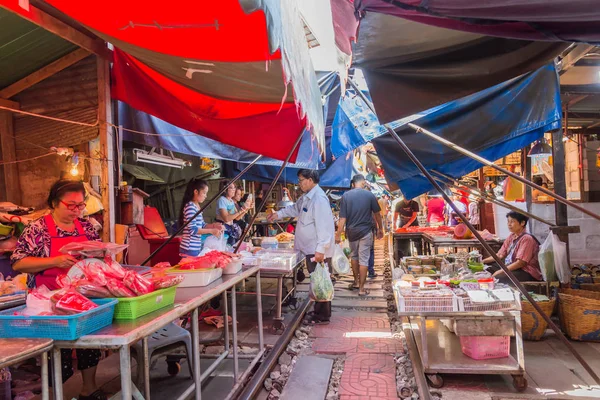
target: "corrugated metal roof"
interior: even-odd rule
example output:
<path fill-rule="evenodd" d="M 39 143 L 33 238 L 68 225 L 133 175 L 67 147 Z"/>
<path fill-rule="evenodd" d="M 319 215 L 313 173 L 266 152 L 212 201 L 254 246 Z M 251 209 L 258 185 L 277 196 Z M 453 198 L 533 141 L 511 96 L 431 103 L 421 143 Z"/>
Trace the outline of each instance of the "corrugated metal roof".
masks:
<path fill-rule="evenodd" d="M 41 28 L 6 10 L 0 8 L 0 89 L 5 87 L 21 79 L 61 57 L 76 49 L 77 46 Z"/>

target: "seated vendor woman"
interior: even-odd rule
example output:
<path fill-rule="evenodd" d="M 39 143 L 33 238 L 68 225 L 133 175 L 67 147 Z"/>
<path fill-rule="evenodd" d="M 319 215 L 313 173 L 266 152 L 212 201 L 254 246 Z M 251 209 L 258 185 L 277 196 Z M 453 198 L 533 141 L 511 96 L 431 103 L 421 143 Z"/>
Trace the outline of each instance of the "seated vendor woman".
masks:
<path fill-rule="evenodd" d="M 74 257 L 60 253 L 60 249 L 67 244 L 91 240 L 100 240 L 98 235 L 89 221 L 80 218 L 86 206 L 85 199 L 85 189 L 81 182 L 66 180 L 60 180 L 52 186 L 47 202 L 51 212 L 47 215 L 30 223 L 24 230 L 11 257 L 12 266 L 15 271 L 30 274 L 29 287 L 35 287 L 44 285 L 53 290 L 59 289 L 55 278 L 62 274 L 66 274 L 77 261 Z M 95 380 L 97 367 L 101 354 L 99 350 L 76 350 L 78 367 L 82 374 L 83 385 L 78 399 L 101 400 L 108 398 L 98 387 Z M 64 348 L 61 352 L 63 382 L 73 375 L 72 350 Z"/>
<path fill-rule="evenodd" d="M 526 232 L 526 226 L 529 218 L 517 212 L 509 212 L 507 215 L 507 221 L 510 234 L 497 254 L 504 262 L 507 267 L 515 276 L 520 282 L 529 281 L 538 281 L 542 280 L 542 276 L 538 260 L 538 256 L 540 244 L 534 236 Z M 487 270 L 500 280 L 503 283 L 510 283 L 510 279 L 506 275 L 499 265 L 495 264 L 492 256 L 483 260 L 484 263 L 494 263 Z"/>

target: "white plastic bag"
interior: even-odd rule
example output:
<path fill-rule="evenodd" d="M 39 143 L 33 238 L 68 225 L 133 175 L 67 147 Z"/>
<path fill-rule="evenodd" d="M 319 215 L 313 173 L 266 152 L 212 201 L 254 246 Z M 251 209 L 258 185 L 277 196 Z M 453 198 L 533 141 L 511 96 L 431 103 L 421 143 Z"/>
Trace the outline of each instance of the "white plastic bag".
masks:
<path fill-rule="evenodd" d="M 209 235 L 204 241 L 204 245 L 203 249 L 205 250 L 209 250 L 226 251 L 227 249 L 227 240 L 223 234 L 220 238 L 213 235 Z"/>
<path fill-rule="evenodd" d="M 329 271 L 326 264 L 318 263 L 317 264 L 314 271 L 310 275 L 310 279 L 309 294 L 310 298 L 316 302 L 322 302 L 331 301 L 334 296 L 334 290 Z"/>
<path fill-rule="evenodd" d="M 541 272 L 544 281 L 549 282 L 556 281 L 557 279 L 555 270 L 555 266 L 553 244 L 552 231 L 548 236 L 541 246 L 538 254 L 538 258 Z"/>
<path fill-rule="evenodd" d="M 333 268 L 338 274 L 343 275 L 350 273 L 350 263 L 343 250 L 340 245 L 335 245 L 334 252 L 332 259 L 332 264 Z"/>
<path fill-rule="evenodd" d="M 554 256 L 554 268 L 559 281 L 564 284 L 568 284 L 571 279 L 571 273 L 567 258 L 567 252 L 566 243 L 561 241 L 556 234 L 552 234 L 552 240 Z"/>

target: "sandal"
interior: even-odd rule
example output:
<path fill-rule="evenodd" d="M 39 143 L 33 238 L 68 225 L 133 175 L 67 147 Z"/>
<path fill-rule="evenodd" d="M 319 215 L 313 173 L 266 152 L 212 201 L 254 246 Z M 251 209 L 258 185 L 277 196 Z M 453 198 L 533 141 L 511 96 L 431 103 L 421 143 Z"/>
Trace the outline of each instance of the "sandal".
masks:
<path fill-rule="evenodd" d="M 347 288 L 348 290 L 352 290 L 352 291 L 360 288 L 358 287 L 360 286 L 356 286 L 355 283 L 350 283 L 352 284 L 349 284 Z"/>
<path fill-rule="evenodd" d="M 360 297 L 365 297 L 369 295 L 370 293 L 370 289 L 365 289 L 365 293 L 361 294 L 360 292 L 358 295 Z"/>
<path fill-rule="evenodd" d="M 109 398 L 108 397 L 103 391 L 99 389 L 89 395 L 79 395 L 78 399 L 81 400 L 106 400 Z"/>

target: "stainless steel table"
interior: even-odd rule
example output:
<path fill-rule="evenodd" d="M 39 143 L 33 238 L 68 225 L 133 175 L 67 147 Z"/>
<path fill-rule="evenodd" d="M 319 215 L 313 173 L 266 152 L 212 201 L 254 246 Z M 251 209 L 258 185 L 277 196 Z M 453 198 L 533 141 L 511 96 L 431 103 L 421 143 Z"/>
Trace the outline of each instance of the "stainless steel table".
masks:
<path fill-rule="evenodd" d="M 260 277 L 257 275 L 257 283 L 259 278 L 272 279 L 276 279 L 277 281 L 275 294 L 269 293 L 262 294 L 266 297 L 276 297 L 276 303 L 271 309 L 275 308 L 276 312 L 271 329 L 274 334 L 281 334 L 285 329 L 284 319 L 282 315 L 282 310 L 283 304 L 288 300 L 291 307 L 296 305 L 296 300 L 295 296 L 297 287 L 297 272 L 305 263 L 305 257 L 299 254 L 297 263 L 290 269 L 267 268 L 261 267 L 261 272 Z M 284 286 L 287 290 L 285 283 L 286 279 L 292 279 L 292 287 L 284 297 L 283 293 Z M 256 292 L 243 291 L 239 293 L 244 295 L 251 294 L 256 294 Z"/>
<path fill-rule="evenodd" d="M 234 380 L 237 387 L 262 356 L 264 352 L 262 321 L 262 309 L 260 285 L 260 268 L 251 267 L 235 275 L 223 275 L 220 279 L 205 287 L 189 288 L 178 288 L 174 305 L 164 308 L 133 321 L 114 321 L 112 325 L 73 341 L 56 341 L 53 353 L 53 363 L 54 394 L 56 399 L 63 399 L 60 349 L 68 348 L 89 349 L 118 349 L 120 355 L 121 393 L 112 397 L 128 400 L 134 398 L 139 399 L 150 398 L 149 364 L 147 338 L 159 329 L 191 312 L 193 367 L 194 383 L 178 398 L 183 400 L 194 392 L 197 400 L 201 399 L 201 382 L 232 352 L 234 363 Z M 231 294 L 232 309 L 231 314 L 233 322 L 232 328 L 233 344 L 229 347 L 229 325 L 225 324 L 225 335 L 226 349 L 202 375 L 200 369 L 199 332 L 199 308 L 216 296 L 223 295 L 225 302 L 225 321 L 228 321 L 227 294 L 228 289 Z M 237 325 L 236 285 L 253 275 L 257 275 L 257 312 L 260 350 L 244 375 L 240 377 L 239 372 Z M 144 397 L 131 381 L 131 365 L 130 346 L 140 340 L 143 340 L 144 384 Z"/>
<path fill-rule="evenodd" d="M 439 249 L 440 247 L 461 248 L 466 248 L 470 251 L 472 249 L 483 249 L 482 244 L 476 239 L 457 239 L 450 237 L 436 236 L 425 233 L 424 232 L 422 237 L 424 242 L 433 248 L 433 254 L 438 254 Z M 496 251 L 502 246 L 504 240 L 497 239 L 485 241 Z"/>
<path fill-rule="evenodd" d="M 24 305 L 26 302 L 26 295 L 24 294 L 25 295 L 15 296 L 9 300 L 5 300 L 0 302 L 0 311 L 19 306 Z"/>
<path fill-rule="evenodd" d="M 53 340 L 49 339 L 0 339 L 0 368 L 4 368 L 37 356 L 41 355 L 41 376 L 42 400 L 49 400 L 48 358 L 48 352 L 53 348 Z"/>

